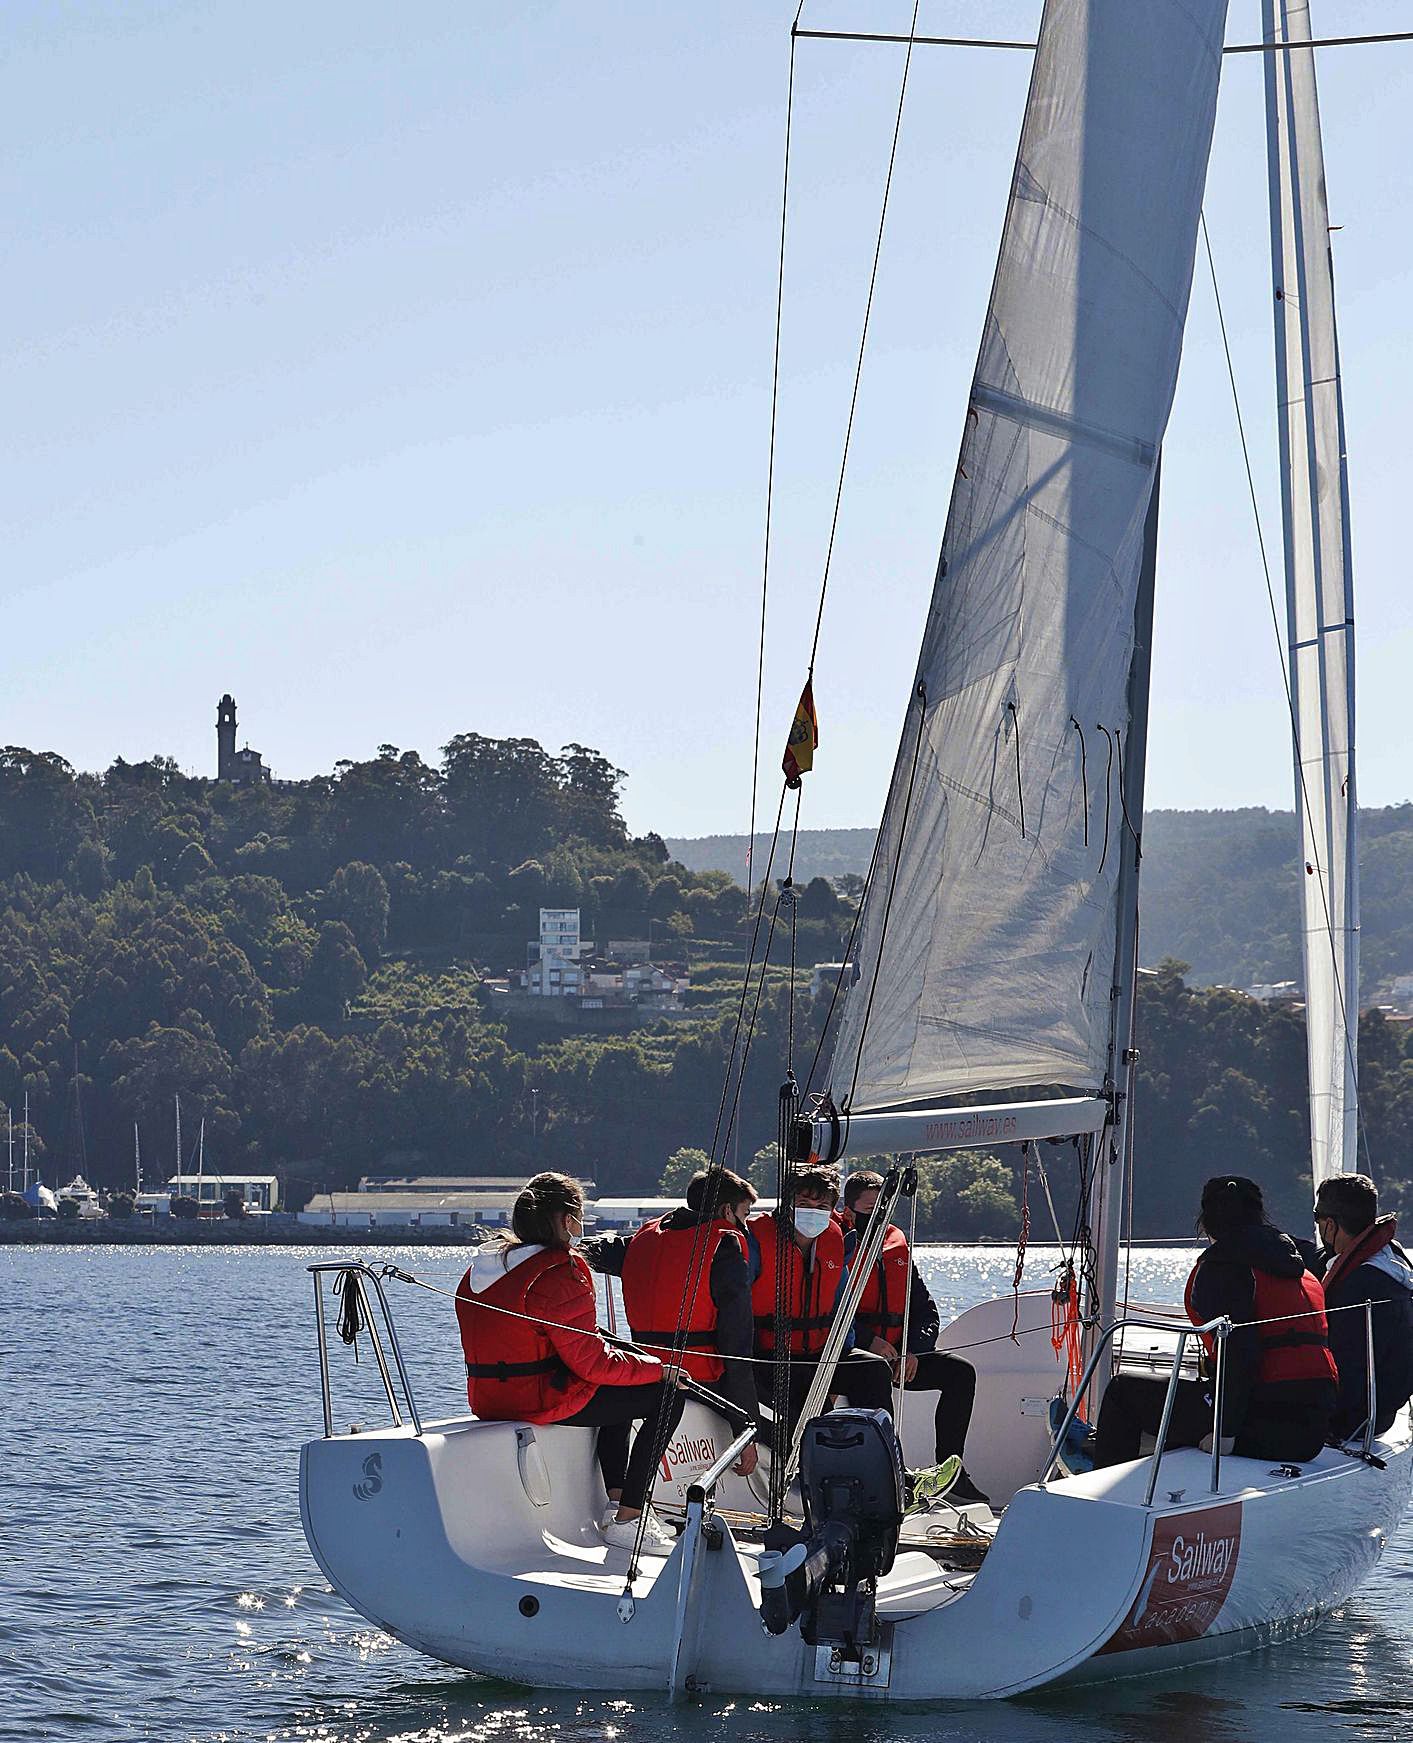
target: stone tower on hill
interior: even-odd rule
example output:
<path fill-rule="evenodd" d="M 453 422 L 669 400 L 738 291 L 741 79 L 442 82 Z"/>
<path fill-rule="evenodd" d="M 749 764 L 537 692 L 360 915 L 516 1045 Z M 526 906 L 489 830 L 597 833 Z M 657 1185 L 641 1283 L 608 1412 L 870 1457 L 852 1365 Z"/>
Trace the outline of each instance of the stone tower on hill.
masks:
<path fill-rule="evenodd" d="M 217 717 L 218 761 L 217 780 L 222 781 L 233 780 L 236 739 L 236 708 L 233 696 L 227 693 L 219 700 Z"/>
<path fill-rule="evenodd" d="M 237 716 L 234 698 L 229 692 L 220 698 L 216 723 L 218 744 L 218 781 L 238 785 L 252 785 L 271 781 L 271 771 L 264 765 L 262 755 L 246 746 L 236 751 Z"/>

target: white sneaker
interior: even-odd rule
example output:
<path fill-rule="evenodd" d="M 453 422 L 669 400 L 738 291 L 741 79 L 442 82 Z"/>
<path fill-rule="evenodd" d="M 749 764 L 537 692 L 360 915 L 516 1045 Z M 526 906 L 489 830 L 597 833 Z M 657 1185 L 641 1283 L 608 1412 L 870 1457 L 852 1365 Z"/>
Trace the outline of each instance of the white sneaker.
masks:
<path fill-rule="evenodd" d="M 631 1552 L 637 1540 L 641 1519 L 618 1520 L 613 1518 L 605 1522 L 601 1529 L 606 1545 Z M 666 1554 L 675 1546 L 675 1536 L 663 1528 L 650 1512 L 643 1532 L 641 1548 L 646 1552 Z"/>

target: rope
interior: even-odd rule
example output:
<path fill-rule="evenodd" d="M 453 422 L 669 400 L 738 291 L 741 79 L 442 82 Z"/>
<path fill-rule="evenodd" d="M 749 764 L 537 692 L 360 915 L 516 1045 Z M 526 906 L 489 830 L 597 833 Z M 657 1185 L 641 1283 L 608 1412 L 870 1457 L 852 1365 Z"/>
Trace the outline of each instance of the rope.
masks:
<path fill-rule="evenodd" d="M 777 1524 L 783 1519 L 788 1482 L 786 1461 L 779 1455 L 790 1413 L 791 1379 L 790 1286 L 796 1251 L 793 1226 L 795 1182 L 787 1159 L 789 1132 L 796 1102 L 794 1079 L 788 1075 L 781 1087 L 777 1126 L 775 1240 L 775 1272 L 772 1311 L 772 1405 L 776 1428 L 772 1441 L 767 1500 L 770 1523 Z M 811 1287 L 810 1264 L 814 1251 L 799 1256 L 802 1296 L 808 1303 Z"/>
<path fill-rule="evenodd" d="M 1114 747 L 1113 740 L 1109 730 L 1100 723 L 1096 723 L 1096 729 L 1104 734 L 1108 753 L 1106 766 L 1105 787 L 1105 820 L 1103 844 L 1098 870 L 1095 876 L 1101 875 L 1106 861 L 1111 831 L 1111 824 Z"/>
<path fill-rule="evenodd" d="M 1032 1146 L 1028 1140 L 1021 1143 L 1021 1167 L 1022 1171 L 1020 1225 L 1012 1283 L 1013 1303 L 1013 1322 L 1011 1336 L 1015 1337 L 1019 1319 L 1020 1288 L 1023 1278 L 1030 1231 L 1030 1214 L 1028 1196 L 1030 1151 Z"/>
<path fill-rule="evenodd" d="M 898 1419 L 901 1423 L 902 1395 L 907 1382 L 906 1373 L 911 1310 L 913 1266 L 912 1256 L 916 1237 L 917 1203 L 918 1194 L 916 1190 L 910 1195 L 909 1226 L 907 1236 L 909 1264 L 906 1278 L 902 1322 L 900 1329 L 899 1361 L 895 1377 L 895 1385 L 898 1395 Z M 909 1157 L 906 1165 L 915 1169 L 915 1158 Z"/>
<path fill-rule="evenodd" d="M 1015 734 L 1015 757 L 1019 822 L 1021 838 L 1025 840 L 1026 834 L 1021 755 L 1020 730 L 1017 703 L 1013 700 L 1007 700 L 1006 707 L 1011 716 Z"/>
<path fill-rule="evenodd" d="M 359 1360 L 357 1340 L 360 1333 L 367 1329 L 368 1318 L 359 1278 L 356 1272 L 343 1271 L 336 1276 L 333 1287 L 334 1294 L 341 1302 L 336 1328 L 342 1342 L 353 1349 L 355 1362 Z"/>
<path fill-rule="evenodd" d="M 810 678 L 814 672 L 831 569 L 870 323 L 910 69 L 920 0 L 914 2 L 873 258 L 851 396 L 808 667 Z"/>
<path fill-rule="evenodd" d="M 1071 715 L 1070 722 L 1078 734 L 1080 742 L 1082 795 L 1083 811 L 1083 842 L 1086 848 L 1089 844 L 1089 803 L 1087 779 L 1087 747 L 1082 726 L 1075 716 Z"/>
<path fill-rule="evenodd" d="M 1200 222 L 1241 446 L 1285 698 L 1290 718 L 1295 767 L 1307 818 L 1311 812 L 1310 797 L 1300 750 L 1298 721 L 1256 489 L 1210 237 L 1203 210 Z M 1345 1039 L 1345 1048 L 1356 1086 L 1355 1107 L 1357 1127 L 1368 1170 L 1372 1174 L 1372 1159 L 1362 1107 L 1358 1094 L 1357 1029 L 1351 1037 L 1325 872 L 1312 834 L 1311 846 L 1334 972 L 1333 977 Z"/>

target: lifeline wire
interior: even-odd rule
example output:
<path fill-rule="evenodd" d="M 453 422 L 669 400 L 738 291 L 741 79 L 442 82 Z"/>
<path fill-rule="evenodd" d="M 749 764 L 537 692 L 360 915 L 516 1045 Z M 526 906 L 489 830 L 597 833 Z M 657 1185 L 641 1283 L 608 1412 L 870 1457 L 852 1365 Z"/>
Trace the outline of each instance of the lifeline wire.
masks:
<path fill-rule="evenodd" d="M 603 1334 L 595 1328 L 581 1328 L 500 1306 L 441 1287 L 394 1266 L 383 1266 L 380 1275 L 453 1300 L 474 1300 L 478 1309 L 570 1335 L 603 1340 Z M 1308 1317 L 1329 1316 L 1339 1312 L 1364 1311 L 1367 1306 L 1392 1305 L 1375 1299 L 1372 1303 L 1360 1302 L 1343 1307 L 1328 1307 L 1231 1323 L 1234 1330 Z M 1008 1331 L 995 1336 L 948 1345 L 946 1353 L 1013 1341 Z M 614 1340 L 615 1346 L 651 1353 L 671 1350 L 669 1346 L 621 1338 Z M 1021 1327 L 1017 1336 L 1050 1334 L 1049 1326 Z M 716 1351 L 716 1360 L 754 1362 L 755 1356 L 731 1356 Z M 1187 1328 L 1188 1321 L 1173 1318 L 1172 1324 L 1179 1329 Z M 1144 1308 L 1145 1315 L 1161 1317 L 1156 1309 Z"/>

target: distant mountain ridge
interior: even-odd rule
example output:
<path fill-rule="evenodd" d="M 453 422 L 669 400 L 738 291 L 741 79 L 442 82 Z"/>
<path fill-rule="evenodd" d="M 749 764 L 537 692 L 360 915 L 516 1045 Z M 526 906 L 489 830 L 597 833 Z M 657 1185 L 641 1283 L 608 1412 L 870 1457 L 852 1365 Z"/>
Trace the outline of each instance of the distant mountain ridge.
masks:
<path fill-rule="evenodd" d="M 1297 836 L 1293 813 L 1253 807 L 1227 811 L 1151 810 L 1145 819 L 1140 948 L 1145 964 L 1172 956 L 1191 965 L 1191 983 L 1244 985 L 1300 978 Z M 1361 811 L 1362 1003 L 1369 1004 L 1392 976 L 1413 971 L 1413 804 Z M 875 835 L 873 829 L 801 830 L 796 856 L 796 879 L 866 874 Z M 745 835 L 667 840 L 672 857 L 693 871 L 722 870 L 745 882 Z M 757 835 L 753 865 L 762 871 L 769 851 L 769 836 Z"/>

